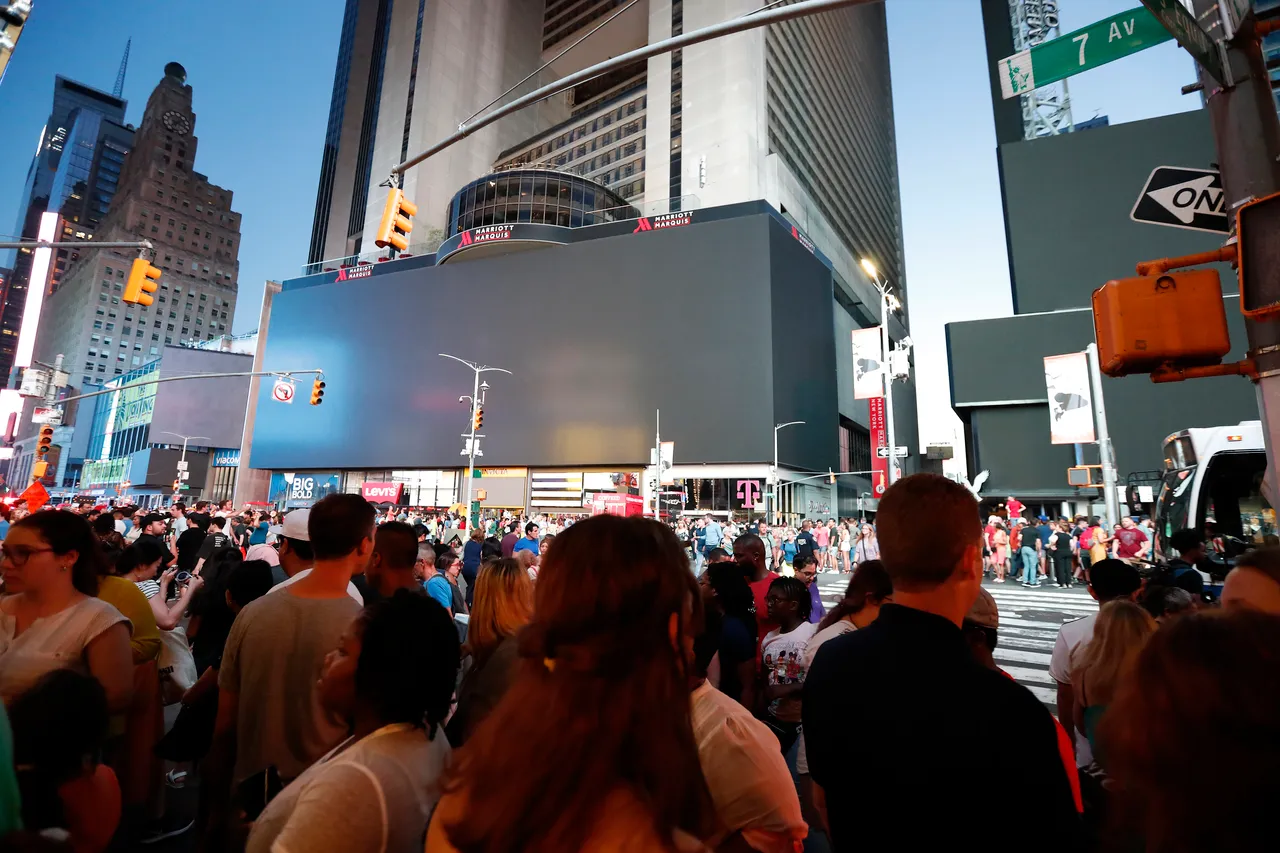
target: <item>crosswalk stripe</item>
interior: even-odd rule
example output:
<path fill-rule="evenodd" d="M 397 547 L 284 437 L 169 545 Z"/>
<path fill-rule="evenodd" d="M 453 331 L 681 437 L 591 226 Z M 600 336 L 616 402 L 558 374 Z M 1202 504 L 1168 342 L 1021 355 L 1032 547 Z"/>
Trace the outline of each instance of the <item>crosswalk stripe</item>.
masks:
<path fill-rule="evenodd" d="M 1027 602 L 1033 602 L 1072 607 L 1088 607 L 1096 609 L 1098 604 L 1092 599 L 1081 596 L 1058 597 L 1031 593 L 1026 594 L 992 595 L 996 600 L 1002 603 Z"/>
<path fill-rule="evenodd" d="M 1002 639 L 1008 636 L 1017 636 L 1027 638 L 1032 638 L 1046 640 L 1050 646 L 1055 642 L 1058 632 L 1057 630 L 1017 627 L 1007 627 L 1002 623 L 998 631 Z"/>
<path fill-rule="evenodd" d="M 1051 662 L 1051 654 L 1039 653 L 1017 649 L 1009 649 L 998 647 L 993 654 L 996 659 L 1047 665 Z"/>
<path fill-rule="evenodd" d="M 1003 631 L 999 641 L 1000 648 L 1006 648 L 1019 649 L 1032 652 L 1038 652 L 1051 654 L 1054 643 L 1051 641 L 1046 641 L 1016 637 L 1003 636 Z"/>
<path fill-rule="evenodd" d="M 1057 696 L 1056 689 L 1048 687 L 1040 687 L 1033 684 L 1024 684 L 1042 703 L 1056 708 Z"/>
<path fill-rule="evenodd" d="M 1007 625 L 1017 626 L 1031 628 L 1047 628 L 1058 629 L 1062 627 L 1063 622 L 1047 622 L 1031 620 L 1026 620 L 1009 615 L 1007 619 L 1005 613 L 1001 612 L 1000 630 L 1003 631 Z"/>
<path fill-rule="evenodd" d="M 1029 681 L 1048 685 L 1053 689 L 1057 684 L 1048 672 L 1043 670 L 1012 666 L 1001 666 L 1001 669 L 1020 683 Z M 1053 697 L 1050 701 L 1056 702 L 1056 688 Z"/>

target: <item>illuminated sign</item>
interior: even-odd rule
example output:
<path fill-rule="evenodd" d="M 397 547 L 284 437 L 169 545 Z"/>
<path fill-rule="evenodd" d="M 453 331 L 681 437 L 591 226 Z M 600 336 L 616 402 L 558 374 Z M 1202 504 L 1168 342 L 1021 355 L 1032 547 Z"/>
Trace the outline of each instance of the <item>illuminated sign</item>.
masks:
<path fill-rule="evenodd" d="M 390 503 L 395 504 L 399 503 L 404 488 L 402 483 L 395 483 L 367 481 L 362 484 L 362 496 L 371 503 Z"/>
<path fill-rule="evenodd" d="M 359 266 L 340 269 L 334 282 L 364 278 L 372 276 L 374 267 L 371 265 L 361 265 Z"/>
<path fill-rule="evenodd" d="M 26 299 L 14 360 L 14 367 L 31 367 L 35 343 L 35 337 L 39 323 L 47 282 L 52 250 L 48 248 L 37 248 L 34 253 Z M 54 239 L 59 219 L 59 214 L 47 212 L 42 215 L 37 237 L 41 241 L 50 241 Z"/>
<path fill-rule="evenodd" d="M 213 453 L 212 462 L 212 467 L 239 467 L 240 463 L 240 449 L 222 449 L 217 450 Z"/>
<path fill-rule="evenodd" d="M 113 432 L 117 433 L 138 426 L 150 423 L 154 408 L 157 387 L 153 381 L 159 378 L 159 368 L 157 367 L 132 382 L 145 382 L 149 383 L 124 388 L 117 392 L 118 403 L 113 403 Z"/>
<path fill-rule="evenodd" d="M 491 225 L 464 232 L 461 236 L 460 246 L 467 246 L 477 243 L 507 240 L 512 237 L 513 225 Z"/>
<path fill-rule="evenodd" d="M 685 226 L 692 222 L 692 212 L 680 212 L 651 217 L 643 217 L 639 219 L 632 233 L 637 233 L 665 228 Z"/>
<path fill-rule="evenodd" d="M 131 465 L 131 457 L 126 456 L 104 461 L 92 461 L 86 460 L 82 467 L 81 486 L 96 486 L 117 484 L 122 482 L 127 478 Z"/>

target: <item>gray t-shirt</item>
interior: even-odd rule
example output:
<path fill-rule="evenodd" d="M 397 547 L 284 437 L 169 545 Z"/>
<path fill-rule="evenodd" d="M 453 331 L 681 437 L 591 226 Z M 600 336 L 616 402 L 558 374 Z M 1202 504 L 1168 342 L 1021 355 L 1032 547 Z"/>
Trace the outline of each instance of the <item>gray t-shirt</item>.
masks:
<path fill-rule="evenodd" d="M 303 599 L 284 589 L 251 602 L 236 617 L 225 646 L 218 682 L 220 689 L 238 694 L 237 721 L 237 754 L 233 778 L 235 783 L 274 764 L 285 780 L 296 777 L 347 735 L 347 725 L 321 708 L 316 685 L 325 656 L 337 648 L 340 637 L 362 608 L 348 596 L 334 599 Z"/>

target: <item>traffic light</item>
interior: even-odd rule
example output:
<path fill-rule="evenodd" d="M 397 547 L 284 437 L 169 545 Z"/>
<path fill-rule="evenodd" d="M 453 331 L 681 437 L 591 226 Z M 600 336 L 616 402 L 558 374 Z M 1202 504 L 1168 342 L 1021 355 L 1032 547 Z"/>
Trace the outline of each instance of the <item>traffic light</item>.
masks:
<path fill-rule="evenodd" d="M 393 187 L 388 196 L 382 218 L 374 244 L 382 249 L 389 245 L 401 251 L 407 249 L 409 244 L 408 235 L 412 228 L 412 217 L 417 213 L 417 206 L 405 198 L 402 190 Z"/>
<path fill-rule="evenodd" d="M 46 476 L 49 463 L 44 460 L 39 460 L 34 463 L 32 471 L 32 477 L 33 483 L 42 479 Z"/>
<path fill-rule="evenodd" d="M 1237 250 L 1241 308 L 1243 315 L 1254 319 L 1280 314 L 1280 299 L 1263 304 L 1257 304 L 1259 294 L 1264 294 L 1272 289 L 1266 279 L 1274 276 L 1280 256 L 1280 192 L 1242 205 L 1237 212 Z"/>
<path fill-rule="evenodd" d="M 158 287 L 156 280 L 162 275 L 161 270 L 151 265 L 149 261 L 144 258 L 139 258 L 133 261 L 125 287 L 121 298 L 123 302 L 145 306 L 150 306 L 154 300 L 149 294 L 156 292 Z"/>
<path fill-rule="evenodd" d="M 181 481 L 176 478 L 172 485 L 172 488 L 174 492 L 180 491 Z"/>
<path fill-rule="evenodd" d="M 828 483 L 832 485 L 836 485 L 837 479 L 836 474 L 829 467 L 828 478 Z"/>
<path fill-rule="evenodd" d="M 324 391 L 326 384 L 322 377 L 318 377 L 314 380 L 310 400 L 310 404 L 314 406 L 319 405 L 323 402 Z"/>
<path fill-rule="evenodd" d="M 1231 349 L 1219 274 L 1215 269 L 1197 269 L 1109 281 L 1093 293 L 1092 304 L 1100 368 L 1105 375 L 1116 377 L 1137 373 L 1150 373 L 1160 367 L 1194 367 L 1218 364 Z"/>
<path fill-rule="evenodd" d="M 52 442 L 54 430 L 52 426 L 48 425 L 43 425 L 39 431 L 37 444 L 35 452 L 38 458 L 44 456 L 49 452 Z"/>
<path fill-rule="evenodd" d="M 474 410 L 473 419 L 473 431 L 478 431 L 482 428 L 483 422 L 483 417 L 484 413 L 482 408 L 478 407 Z"/>

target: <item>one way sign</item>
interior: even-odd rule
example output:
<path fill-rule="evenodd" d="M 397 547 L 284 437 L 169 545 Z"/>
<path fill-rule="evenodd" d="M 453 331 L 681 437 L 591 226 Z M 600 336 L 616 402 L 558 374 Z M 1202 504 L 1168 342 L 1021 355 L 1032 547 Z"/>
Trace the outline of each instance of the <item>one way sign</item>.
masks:
<path fill-rule="evenodd" d="M 1229 230 L 1224 193 L 1219 172 L 1211 170 L 1162 166 L 1153 170 L 1130 215 L 1133 221 L 1226 234 Z"/>

